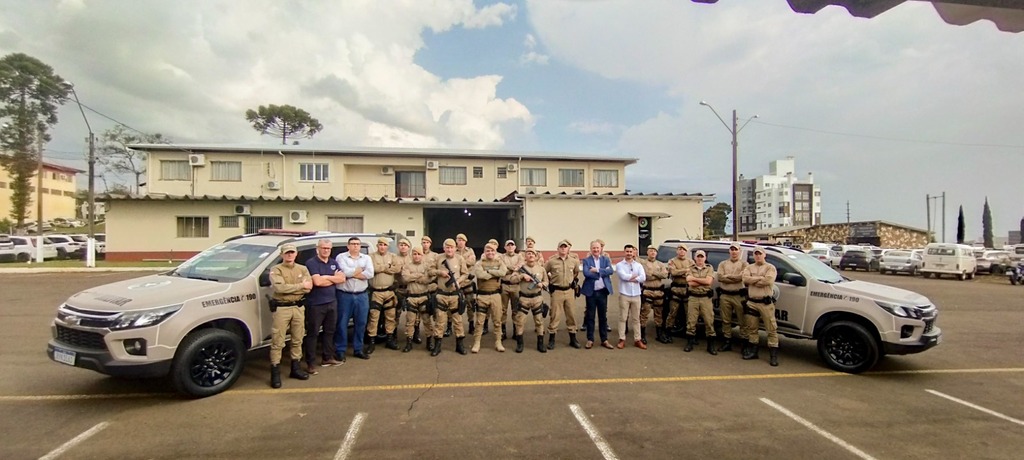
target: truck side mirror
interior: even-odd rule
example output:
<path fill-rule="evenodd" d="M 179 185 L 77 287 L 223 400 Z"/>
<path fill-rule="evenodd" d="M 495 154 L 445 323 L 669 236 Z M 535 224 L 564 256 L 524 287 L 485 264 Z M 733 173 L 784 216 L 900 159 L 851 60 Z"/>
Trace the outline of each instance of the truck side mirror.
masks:
<path fill-rule="evenodd" d="M 267 287 L 271 286 L 271 282 L 269 276 L 269 270 L 266 270 L 260 274 L 259 279 L 259 286 L 263 287 Z"/>
<path fill-rule="evenodd" d="M 787 273 L 783 275 L 782 280 L 788 284 L 800 287 L 806 286 L 807 283 L 805 278 L 801 275 L 797 273 Z"/>

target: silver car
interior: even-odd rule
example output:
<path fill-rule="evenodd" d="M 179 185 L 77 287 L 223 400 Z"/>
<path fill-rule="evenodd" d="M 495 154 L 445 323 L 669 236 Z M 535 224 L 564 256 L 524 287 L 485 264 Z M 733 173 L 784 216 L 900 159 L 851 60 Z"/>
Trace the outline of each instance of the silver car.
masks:
<path fill-rule="evenodd" d="M 892 250 L 886 252 L 882 257 L 879 267 L 880 274 L 884 274 L 891 273 L 895 274 L 900 273 L 906 273 L 914 277 L 923 265 L 923 259 L 921 255 L 908 250 Z"/>
<path fill-rule="evenodd" d="M 820 249 L 811 249 L 807 254 L 818 259 L 827 265 L 834 268 L 839 265 L 841 258 L 841 254 L 831 249 L 818 248 Z"/>

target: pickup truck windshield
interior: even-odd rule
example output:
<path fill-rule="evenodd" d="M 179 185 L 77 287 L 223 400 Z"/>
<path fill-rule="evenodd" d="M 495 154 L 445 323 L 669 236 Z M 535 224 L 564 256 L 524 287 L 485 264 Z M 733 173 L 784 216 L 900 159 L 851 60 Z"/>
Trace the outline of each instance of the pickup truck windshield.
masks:
<path fill-rule="evenodd" d="M 172 271 L 167 275 L 221 282 L 234 282 L 249 276 L 256 267 L 277 248 L 270 246 L 238 243 L 238 244 L 227 243 L 212 247 L 191 258 Z"/>
<path fill-rule="evenodd" d="M 791 263 L 797 266 L 800 271 L 806 274 L 811 278 L 816 279 L 822 282 L 832 284 L 839 283 L 844 281 L 843 277 L 833 269 L 816 258 L 802 253 L 785 254 L 786 259 Z"/>

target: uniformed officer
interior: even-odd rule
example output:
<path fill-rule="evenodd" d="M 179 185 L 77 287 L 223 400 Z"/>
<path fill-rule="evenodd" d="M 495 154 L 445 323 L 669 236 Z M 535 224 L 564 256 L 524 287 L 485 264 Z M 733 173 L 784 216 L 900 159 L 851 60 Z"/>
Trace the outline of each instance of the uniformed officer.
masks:
<path fill-rule="evenodd" d="M 468 282 L 468 268 L 462 258 L 455 254 L 456 244 L 453 239 L 446 239 L 443 246 L 445 251 L 443 256 L 438 257 L 434 267 L 434 273 L 437 285 L 434 337 L 434 345 L 431 355 L 436 357 L 441 351 L 441 345 L 449 315 L 452 319 L 454 333 L 456 337 L 456 353 L 467 354 L 463 342 L 465 336 L 462 316 L 465 308 L 465 304 L 461 297 L 461 287 Z"/>
<path fill-rule="evenodd" d="M 274 309 L 272 314 L 273 322 L 271 334 L 272 340 L 270 348 L 271 382 L 272 388 L 280 388 L 282 384 L 279 367 L 282 357 L 286 333 L 291 332 L 290 356 L 291 360 L 291 378 L 306 380 L 310 376 L 301 367 L 303 337 L 305 333 L 304 300 L 305 295 L 310 292 L 313 286 L 312 279 L 307 268 L 303 265 L 296 264 L 297 250 L 295 244 L 287 243 L 281 246 L 282 262 L 271 268 L 269 276 L 273 290 L 271 304 Z"/>
<path fill-rule="evenodd" d="M 432 272 L 439 254 L 436 253 L 431 250 L 432 240 L 429 236 L 424 235 L 421 239 L 421 244 L 423 255 L 423 263 L 427 265 Z M 437 287 L 436 280 L 433 278 L 428 286 L 428 302 L 430 302 L 432 312 L 436 304 L 436 291 Z M 428 337 L 427 344 L 427 349 L 432 351 L 433 323 L 429 326 L 424 326 L 425 330 L 424 335 Z M 418 319 L 417 324 L 417 328 L 414 334 L 414 343 L 421 343 L 417 339 L 419 332 L 419 326 L 422 321 Z"/>
<path fill-rule="evenodd" d="M 456 237 L 456 255 L 462 257 L 468 267 L 472 268 L 476 263 L 477 259 L 474 250 L 466 246 L 468 240 L 465 234 L 459 233 Z M 472 312 L 475 308 L 476 299 L 474 294 L 476 290 L 475 280 L 475 276 L 470 269 L 469 281 L 462 287 L 463 297 L 469 311 Z M 469 329 L 469 333 L 473 335 L 475 324 L 470 314 Z M 446 332 L 446 336 L 450 336 L 451 330 L 451 318 L 449 318 L 449 323 Z"/>
<path fill-rule="evenodd" d="M 373 353 L 379 322 L 382 312 L 385 319 L 385 332 L 387 336 L 386 348 L 394 350 L 398 349 L 396 334 L 396 313 L 398 305 L 398 301 L 395 291 L 395 276 L 401 272 L 402 266 L 402 259 L 389 252 L 390 239 L 381 236 L 377 241 L 377 250 L 370 257 L 374 267 L 374 275 L 369 284 L 369 288 L 372 293 L 370 299 L 370 308 L 368 317 L 367 328 L 366 353 Z"/>
<path fill-rule="evenodd" d="M 476 311 L 474 315 L 476 326 L 474 330 L 474 343 L 471 349 L 471 353 L 478 353 L 480 346 L 481 338 L 484 333 L 483 324 L 488 317 L 492 317 L 496 323 L 500 320 L 501 312 L 501 278 L 508 274 L 508 269 L 502 260 L 497 256 L 497 244 L 488 243 L 485 247 L 483 256 L 473 269 L 478 285 Z M 495 349 L 500 352 L 504 352 L 504 348 L 501 342 L 502 338 L 500 330 L 495 327 Z"/>
<path fill-rule="evenodd" d="M 758 332 L 759 322 L 763 321 L 767 335 L 771 366 L 778 366 L 777 354 L 779 345 L 773 295 L 775 279 L 777 274 L 776 268 L 765 261 L 765 253 L 763 248 L 757 246 L 753 251 L 755 263 L 747 266 L 743 273 L 743 283 L 747 286 L 748 294 L 746 316 L 748 328 L 750 332 L 747 345 L 743 351 L 743 359 L 758 359 L 759 336 Z"/>
<path fill-rule="evenodd" d="M 401 276 L 406 284 L 407 291 L 405 300 L 406 304 L 405 322 L 406 332 L 406 342 L 402 352 L 408 352 L 412 350 L 415 334 L 418 329 L 419 320 L 422 320 L 424 326 L 428 331 L 428 349 L 433 349 L 432 314 L 430 307 L 429 298 L 430 294 L 429 287 L 434 278 L 430 274 L 433 269 L 424 262 L 423 248 L 418 247 L 412 249 L 410 262 L 403 265 Z"/>
<path fill-rule="evenodd" d="M 568 240 L 563 240 L 558 243 L 558 253 L 546 262 L 545 269 L 549 277 L 551 297 L 550 314 L 547 330 L 549 337 L 547 348 L 551 350 L 555 348 L 555 337 L 563 315 L 565 319 L 569 337 L 569 345 L 577 349 L 581 347 L 576 335 L 577 331 L 577 324 L 574 311 L 575 299 L 575 292 L 577 288 L 581 262 L 577 255 L 570 252 L 571 244 Z"/>
<path fill-rule="evenodd" d="M 396 337 L 397 331 L 400 327 L 397 322 L 406 316 L 404 313 L 407 306 L 406 300 L 407 294 L 407 284 L 403 278 L 401 272 L 396 274 L 395 291 L 398 302 L 398 320 L 396 320 Z M 398 242 L 398 253 L 395 257 L 401 259 L 402 267 L 412 262 L 412 254 L 411 250 L 412 246 L 409 240 L 405 238 L 400 238 Z M 408 338 L 412 338 L 411 334 Z"/>
<path fill-rule="evenodd" d="M 715 336 L 713 304 L 712 300 L 713 292 L 711 287 L 714 281 L 714 269 L 706 263 L 706 254 L 702 249 L 695 252 L 695 265 L 691 268 L 690 273 L 687 277 L 689 299 L 688 300 L 686 333 L 688 342 L 684 349 L 685 353 L 691 351 L 697 344 L 696 331 L 698 316 L 703 317 L 704 321 L 707 344 L 707 353 L 714 355 L 718 355 L 714 345 Z"/>
<path fill-rule="evenodd" d="M 514 316 L 519 300 L 519 279 L 517 272 L 525 263 L 524 255 L 516 251 L 516 243 L 512 240 L 505 241 L 505 251 L 502 255 L 502 260 L 510 272 L 501 279 L 501 315 L 500 319 L 502 339 L 508 338 L 506 328 L 506 321 L 509 316 L 509 310 Z"/>
<path fill-rule="evenodd" d="M 547 350 L 544 345 L 544 330 L 543 319 L 545 315 L 542 291 L 548 284 L 547 274 L 542 265 L 537 262 L 538 251 L 534 249 L 527 249 L 524 253 L 525 263 L 518 274 L 520 281 L 520 290 L 519 301 L 514 316 L 514 333 L 517 345 L 516 352 L 521 353 L 524 347 L 523 338 L 526 317 L 529 315 L 533 317 L 537 339 L 537 350 L 545 354 Z"/>
<path fill-rule="evenodd" d="M 723 342 L 718 351 L 731 351 L 731 345 L 733 322 L 734 317 L 739 328 L 739 338 L 745 344 L 749 336 L 749 332 L 743 306 L 745 302 L 746 292 L 743 282 L 743 271 L 748 265 L 745 259 L 741 259 L 741 246 L 737 243 L 732 243 L 729 248 L 729 259 L 720 262 L 717 271 L 719 286 L 719 307 L 721 311 Z"/>
<path fill-rule="evenodd" d="M 685 315 L 685 308 L 687 296 L 687 289 L 688 285 L 686 278 L 694 263 L 688 258 L 688 247 L 684 244 L 680 244 L 677 248 L 677 256 L 669 261 L 668 266 L 669 275 L 672 279 L 670 290 L 669 307 L 668 312 L 664 319 L 664 343 L 673 343 L 672 334 L 678 320 L 678 314 L 681 305 Z"/>
<path fill-rule="evenodd" d="M 668 270 L 667 265 L 657 260 L 657 247 L 652 245 L 647 247 L 647 257 L 638 262 L 643 266 L 646 276 L 646 280 L 643 285 L 640 316 L 641 340 L 646 346 L 647 342 L 646 333 L 648 321 L 653 310 L 656 329 L 656 337 L 659 342 L 663 342 L 663 307 L 665 294 L 663 281 L 668 277 Z"/>
<path fill-rule="evenodd" d="M 536 250 L 536 242 L 534 238 L 528 235 L 525 240 L 526 249 L 534 249 L 536 252 L 536 262 L 542 266 L 545 264 L 545 259 L 543 255 L 538 248 Z"/>

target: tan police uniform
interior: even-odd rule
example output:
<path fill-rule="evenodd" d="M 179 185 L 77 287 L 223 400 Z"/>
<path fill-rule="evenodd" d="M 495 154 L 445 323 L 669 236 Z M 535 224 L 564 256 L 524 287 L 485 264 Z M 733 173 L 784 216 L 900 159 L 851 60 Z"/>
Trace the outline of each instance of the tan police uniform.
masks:
<path fill-rule="evenodd" d="M 396 322 L 396 315 L 398 304 L 398 299 L 395 292 L 395 275 L 401 273 L 402 259 L 389 252 L 382 254 L 376 251 L 369 255 L 374 267 L 374 276 L 369 282 L 369 288 L 371 292 L 367 325 L 367 353 L 372 353 L 381 313 L 385 318 L 385 332 L 388 338 L 386 347 L 393 350 L 398 348 L 395 336 Z M 389 243 L 388 238 L 380 237 L 376 243 Z"/>
<path fill-rule="evenodd" d="M 637 261 L 643 266 L 646 276 L 646 280 L 643 285 L 640 316 L 641 332 L 642 341 L 646 344 L 646 329 L 652 311 L 658 340 L 662 342 L 663 306 L 665 298 L 664 281 L 668 276 L 668 269 L 667 265 L 650 256 L 650 251 L 648 251 L 648 257 Z M 648 249 L 652 248 L 657 249 L 651 245 Z"/>
<path fill-rule="evenodd" d="M 526 249 L 535 249 L 536 251 L 537 262 L 542 268 L 545 264 L 545 259 L 543 255 L 540 250 L 535 248 L 536 242 L 534 238 L 527 236 L 524 242 L 525 246 L 526 244 Z"/>
<path fill-rule="evenodd" d="M 494 259 L 487 259 L 485 254 L 475 265 L 473 271 L 478 284 L 476 311 L 474 315 L 475 319 L 474 342 L 471 352 L 475 353 L 479 351 L 481 338 L 483 334 L 483 325 L 486 318 L 490 317 L 495 325 L 501 320 L 501 278 L 508 273 L 508 269 L 500 257 L 496 255 Z M 495 347 L 497 351 L 505 351 L 502 342 L 502 331 L 496 326 L 494 330 L 495 338 Z"/>
<path fill-rule="evenodd" d="M 686 279 L 693 265 L 693 261 L 689 258 L 686 252 L 683 257 L 676 256 L 667 263 L 669 274 L 672 280 L 670 289 L 671 295 L 667 317 L 663 318 L 668 343 L 672 343 L 672 331 L 677 324 L 680 307 L 685 305 L 688 285 Z"/>
<path fill-rule="evenodd" d="M 406 342 L 403 352 L 411 351 L 415 336 L 418 331 L 420 321 L 428 332 L 428 349 L 432 349 L 433 337 L 433 322 L 432 315 L 429 311 L 429 287 L 434 278 L 431 274 L 431 267 L 422 259 L 418 264 L 410 258 L 409 262 L 403 265 L 401 276 L 406 285 L 406 309 L 405 318 Z M 423 254 L 422 248 L 413 248 L 411 252 Z"/>
<path fill-rule="evenodd" d="M 546 262 L 545 269 L 549 277 L 551 297 L 550 314 L 547 330 L 549 336 L 548 349 L 553 349 L 555 345 L 555 335 L 564 315 L 570 339 L 570 346 L 580 348 L 575 336 L 577 329 L 577 324 L 575 316 L 575 290 L 578 286 L 578 280 L 581 262 L 576 254 L 570 252 L 564 257 L 557 254 Z M 559 247 L 565 246 L 571 250 L 571 243 L 567 240 L 563 240 L 558 243 Z"/>
<path fill-rule="evenodd" d="M 699 265 L 695 263 L 688 276 L 688 301 L 686 331 L 688 343 L 684 351 L 690 351 L 697 343 L 696 332 L 698 317 L 704 318 L 707 349 L 710 354 L 717 354 L 714 345 L 715 330 L 714 325 L 714 315 L 712 299 L 713 293 L 710 283 L 706 285 L 698 283 L 698 280 L 714 282 L 714 268 L 707 264 Z M 706 260 L 706 256 L 703 251 L 697 251 L 697 256 Z"/>
<path fill-rule="evenodd" d="M 509 271 L 501 280 L 501 315 L 500 322 L 502 330 L 503 338 L 507 338 L 505 326 L 510 310 L 514 313 L 519 301 L 519 276 L 516 272 L 525 262 L 523 254 L 518 252 L 509 253 L 505 252 L 500 256 Z M 505 242 L 507 247 L 510 240 Z"/>
<path fill-rule="evenodd" d="M 464 246 L 468 241 L 466 235 L 459 233 L 456 237 L 456 247 L 455 254 L 463 259 L 470 270 L 470 275 L 468 280 L 464 285 L 460 284 L 467 307 L 467 311 L 469 311 L 469 323 L 470 335 L 474 332 L 475 325 L 472 312 L 475 308 L 476 304 L 476 299 L 475 295 L 476 289 L 476 283 L 475 276 L 472 272 L 472 268 L 476 263 L 477 259 L 474 250 L 466 246 L 459 248 L 458 244 L 460 240 Z"/>
<path fill-rule="evenodd" d="M 523 268 L 530 274 L 534 281 L 527 281 L 524 276 L 520 276 L 520 294 L 519 303 L 513 318 L 515 335 L 517 343 L 516 352 L 522 352 L 523 346 L 523 338 L 526 316 L 532 316 L 534 320 L 535 331 L 537 335 L 537 343 L 538 351 L 545 353 L 546 349 L 543 342 L 544 337 L 543 310 L 544 306 L 542 292 L 548 281 L 547 274 L 543 266 L 538 261 L 531 264 L 524 264 Z M 536 253 L 536 250 L 530 249 L 526 250 Z"/>
<path fill-rule="evenodd" d="M 739 338 L 745 342 L 749 336 L 749 328 L 747 324 L 743 306 L 746 296 L 746 289 L 743 283 L 743 271 L 747 268 L 748 262 L 741 256 L 736 262 L 727 259 L 719 263 L 717 271 L 719 286 L 719 307 L 721 311 L 723 343 L 719 351 L 731 351 L 731 343 L 732 331 L 735 317 L 735 323 L 739 328 Z"/>
<path fill-rule="evenodd" d="M 766 262 L 750 264 L 743 272 L 743 283 L 747 286 L 748 294 L 746 316 L 749 331 L 748 348 L 744 352 L 744 359 L 756 359 L 758 346 L 760 338 L 757 332 L 759 323 L 763 321 L 767 336 L 768 347 L 771 353 L 773 366 L 778 363 L 775 361 L 779 344 L 774 302 L 772 298 L 774 285 L 777 272 L 776 267 Z"/>
<path fill-rule="evenodd" d="M 443 254 L 438 257 L 434 267 L 437 285 L 436 306 L 434 321 L 435 355 L 440 352 L 440 345 L 449 316 L 451 317 L 456 341 L 456 350 L 463 354 L 462 341 L 465 336 L 462 313 L 459 312 L 461 286 L 468 282 L 469 271 L 463 259 L 457 255 L 449 257 Z M 450 284 L 449 279 L 455 279 L 454 285 Z M 454 244 L 452 240 L 448 239 L 446 245 L 450 241 Z"/>
<path fill-rule="evenodd" d="M 290 356 L 294 363 L 300 362 L 302 357 L 302 343 L 305 332 L 305 310 L 302 302 L 304 297 L 310 290 L 303 287 L 302 282 L 312 279 L 307 268 L 303 265 L 296 263 L 289 266 L 281 262 L 270 269 L 270 278 L 273 289 L 272 297 L 278 304 L 276 311 L 272 314 L 273 322 L 271 334 L 272 338 L 270 349 L 270 361 L 272 366 L 277 366 L 281 363 L 286 334 L 290 331 L 291 335 Z"/>

